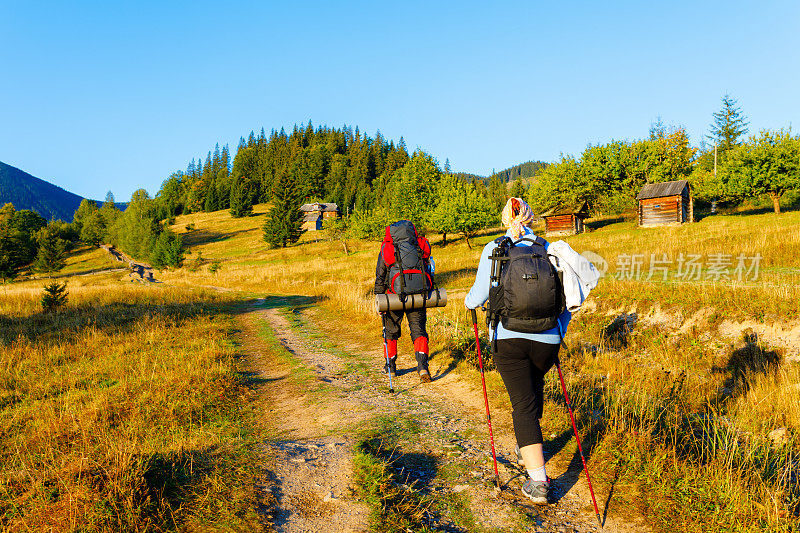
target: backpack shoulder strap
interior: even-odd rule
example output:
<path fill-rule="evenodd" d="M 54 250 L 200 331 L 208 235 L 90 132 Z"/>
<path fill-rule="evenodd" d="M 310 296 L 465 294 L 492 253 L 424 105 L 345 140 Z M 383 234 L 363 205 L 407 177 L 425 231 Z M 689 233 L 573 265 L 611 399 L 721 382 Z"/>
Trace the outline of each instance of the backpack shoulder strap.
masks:
<path fill-rule="evenodd" d="M 548 242 L 539 236 L 535 236 L 535 239 L 528 236 L 525 236 L 513 242 L 514 245 L 520 244 L 524 241 L 530 242 L 530 243 L 545 247 Z"/>

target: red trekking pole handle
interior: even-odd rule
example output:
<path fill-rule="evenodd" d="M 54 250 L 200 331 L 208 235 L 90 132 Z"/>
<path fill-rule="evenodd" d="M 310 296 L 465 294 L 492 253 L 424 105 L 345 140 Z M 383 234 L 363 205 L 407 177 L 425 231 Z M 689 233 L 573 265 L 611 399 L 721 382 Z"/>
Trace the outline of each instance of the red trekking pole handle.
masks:
<path fill-rule="evenodd" d="M 476 347 L 478 358 L 485 404 L 486 414 L 490 438 L 495 476 L 495 482 L 499 491 L 500 487 L 499 474 L 497 463 L 495 447 L 493 437 L 491 418 L 489 407 L 487 391 L 485 383 L 485 379 L 479 338 L 477 326 L 477 314 L 475 309 L 470 309 L 475 337 L 476 343 Z"/>

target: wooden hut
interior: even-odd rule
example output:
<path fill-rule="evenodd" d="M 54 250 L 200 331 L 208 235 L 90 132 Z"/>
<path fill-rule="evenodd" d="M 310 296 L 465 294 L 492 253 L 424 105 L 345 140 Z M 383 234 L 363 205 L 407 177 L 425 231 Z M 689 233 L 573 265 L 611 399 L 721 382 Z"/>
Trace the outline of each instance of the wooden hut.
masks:
<path fill-rule="evenodd" d="M 337 204 L 333 203 L 318 203 L 303 204 L 300 209 L 304 214 L 302 229 L 312 231 L 321 230 L 322 228 L 324 219 L 331 218 L 337 218 L 341 215 Z"/>
<path fill-rule="evenodd" d="M 688 181 L 684 180 L 646 184 L 637 195 L 638 207 L 638 226 L 657 226 L 671 224 L 678 224 L 693 221 L 693 202 Z"/>
<path fill-rule="evenodd" d="M 587 218 L 588 214 L 588 207 L 586 201 L 581 204 L 568 207 L 557 207 L 547 212 L 542 215 L 545 221 L 545 231 L 546 235 L 570 235 L 584 233 L 584 228 L 583 219 Z"/>

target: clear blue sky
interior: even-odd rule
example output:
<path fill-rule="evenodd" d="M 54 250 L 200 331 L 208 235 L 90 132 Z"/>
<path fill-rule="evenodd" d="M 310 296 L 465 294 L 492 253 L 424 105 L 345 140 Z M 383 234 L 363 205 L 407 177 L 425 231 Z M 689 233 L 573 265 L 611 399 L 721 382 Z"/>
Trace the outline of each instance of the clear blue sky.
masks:
<path fill-rule="evenodd" d="M 755 129 L 800 126 L 800 3 L 796 2 L 431 2 L 124 2 L 37 2 L 0 0 L 0 159 L 83 196 L 102 199 L 110 188 L 121 202 L 140 186 L 154 194 L 168 175 L 220 143 L 235 149 L 239 138 L 254 130 L 287 127 L 310 120 L 316 125 L 357 125 L 372 136 L 378 128 L 387 139 L 404 136 L 409 148 L 422 147 L 455 170 L 485 174 L 529 159 L 555 160 L 561 152 L 578 154 L 587 144 L 644 137 L 658 115 L 665 123 L 684 126 L 697 144 L 726 92 L 736 97 Z"/>

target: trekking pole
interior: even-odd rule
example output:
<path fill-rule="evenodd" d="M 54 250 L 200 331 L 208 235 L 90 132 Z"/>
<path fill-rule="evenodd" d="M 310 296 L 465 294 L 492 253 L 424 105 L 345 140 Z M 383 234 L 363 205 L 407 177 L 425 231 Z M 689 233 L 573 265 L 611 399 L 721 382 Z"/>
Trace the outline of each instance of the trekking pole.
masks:
<path fill-rule="evenodd" d="M 388 375 L 389 379 L 389 392 L 394 393 L 392 380 L 390 363 L 389 359 L 387 342 L 385 328 L 385 317 L 383 313 L 381 313 L 383 329 L 382 329 L 384 352 L 386 363 L 386 371 Z"/>
<path fill-rule="evenodd" d="M 588 468 L 585 460 L 580 439 L 578 433 L 565 383 L 560 366 L 560 362 L 558 356 L 556 356 L 555 363 L 558 373 L 562 389 L 568 409 L 579 451 L 584 470 L 586 474 L 588 484 L 596 516 L 601 527 L 603 526 L 600 516 L 592 486 Z"/>
<path fill-rule="evenodd" d="M 482 383 L 483 393 L 485 403 L 486 413 L 493 459 L 494 464 L 495 480 L 496 486 L 498 490 L 501 490 L 494 442 L 493 437 L 491 418 L 485 381 L 484 370 L 482 361 L 482 357 L 477 326 L 477 314 L 475 309 L 471 309 L 472 322 L 476 341 L 476 346 Z"/>

